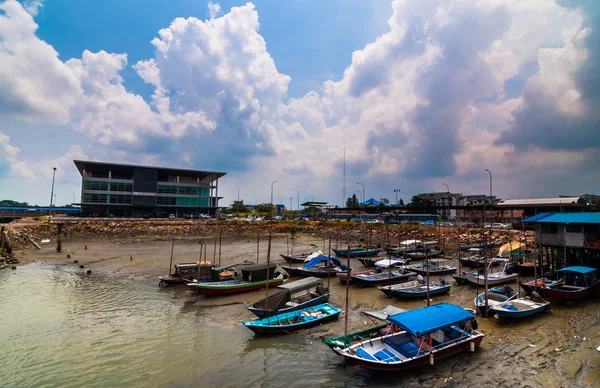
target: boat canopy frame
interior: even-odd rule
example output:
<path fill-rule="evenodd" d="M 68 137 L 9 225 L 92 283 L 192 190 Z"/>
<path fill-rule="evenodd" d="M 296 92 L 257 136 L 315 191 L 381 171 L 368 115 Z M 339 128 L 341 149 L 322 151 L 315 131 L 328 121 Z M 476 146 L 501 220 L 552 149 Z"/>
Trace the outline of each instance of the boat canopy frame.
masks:
<path fill-rule="evenodd" d="M 441 329 L 475 319 L 472 313 L 459 306 L 447 303 L 439 303 L 430 306 L 389 316 L 387 320 L 414 336 L 418 338 L 437 331 Z"/>

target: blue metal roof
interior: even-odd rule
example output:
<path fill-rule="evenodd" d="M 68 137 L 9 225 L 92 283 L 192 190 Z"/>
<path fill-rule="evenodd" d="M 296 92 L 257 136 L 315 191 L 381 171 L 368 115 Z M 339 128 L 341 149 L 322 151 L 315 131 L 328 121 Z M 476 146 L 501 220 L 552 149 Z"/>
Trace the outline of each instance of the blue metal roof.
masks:
<path fill-rule="evenodd" d="M 474 319 L 473 314 L 459 306 L 447 303 L 439 303 L 431 306 L 418 309 L 389 316 L 388 320 L 397 326 L 402 328 L 414 336 L 419 337 L 436 331 L 446 327 L 470 320 Z"/>
<path fill-rule="evenodd" d="M 584 275 L 592 273 L 596 271 L 596 269 L 594 268 L 582 266 L 570 266 L 572 267 L 568 267 L 555 271 L 558 272 L 572 272 L 579 273 Z"/>
<path fill-rule="evenodd" d="M 4 206 L 0 206 L 0 210 L 9 211 L 7 210 L 16 211 L 49 211 L 51 207 L 24 207 Z M 82 208 L 74 207 L 52 207 L 53 212 L 54 211 L 71 211 L 80 212 Z"/>
<path fill-rule="evenodd" d="M 579 223 L 596 224 L 600 224 L 600 212 L 593 213 L 587 212 L 580 212 L 576 213 L 541 213 L 534 216 L 526 219 L 521 222 L 528 223 L 559 223 L 564 224 Z"/>

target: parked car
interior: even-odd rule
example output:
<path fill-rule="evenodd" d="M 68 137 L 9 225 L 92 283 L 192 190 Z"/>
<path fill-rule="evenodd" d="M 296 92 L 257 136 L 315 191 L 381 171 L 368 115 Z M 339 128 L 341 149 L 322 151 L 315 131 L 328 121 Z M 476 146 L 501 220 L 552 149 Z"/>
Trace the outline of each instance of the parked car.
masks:
<path fill-rule="evenodd" d="M 440 226 L 444 227 L 448 227 L 455 226 L 455 223 L 451 222 L 442 222 L 441 221 Z"/>
<path fill-rule="evenodd" d="M 493 223 L 491 224 L 487 224 L 486 223 L 485 228 L 500 229 L 508 229 L 512 226 L 509 224 L 497 223 Z"/>
<path fill-rule="evenodd" d="M 169 214 L 168 218 L 171 219 L 175 219 L 175 217 L 176 219 L 175 214 Z"/>
<path fill-rule="evenodd" d="M 423 221 L 421 224 L 424 226 L 434 226 L 436 225 L 434 221 L 430 220 L 426 221 Z"/>
<path fill-rule="evenodd" d="M 388 219 L 387 222 L 389 224 L 399 224 L 399 221 L 395 219 Z"/>

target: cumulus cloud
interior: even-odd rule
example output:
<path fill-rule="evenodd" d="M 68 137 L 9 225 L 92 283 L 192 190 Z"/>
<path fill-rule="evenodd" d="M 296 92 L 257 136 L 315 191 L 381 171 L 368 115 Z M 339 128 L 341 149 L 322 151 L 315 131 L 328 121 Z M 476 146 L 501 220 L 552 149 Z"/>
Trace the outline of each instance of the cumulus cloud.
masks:
<path fill-rule="evenodd" d="M 0 148 L 3 152 L 4 163 L 0 164 L 0 169 L 5 171 L 10 176 L 14 177 L 35 178 L 35 176 L 30 167 L 26 162 L 19 160 L 20 148 L 10 145 L 10 137 L 0 132 Z"/>
<path fill-rule="evenodd" d="M 465 184 L 485 166 L 493 166 L 501 181 L 512 174 L 551 170 L 558 176 L 590 160 L 598 146 L 594 131 L 599 124 L 597 67 L 600 43 L 597 8 L 591 1 L 561 0 L 558 4 L 551 0 L 429 1 L 393 1 L 388 31 L 355 53 L 339 81 L 325 81 L 322 95 L 312 91 L 299 98 L 288 98 L 289 76 L 280 73 L 260 33 L 259 14 L 251 3 L 223 13 L 219 4 L 209 2 L 209 19 L 177 18 L 153 38 L 154 56 L 134 63 L 132 68 L 154 90 L 149 102 L 127 89 L 121 74 L 128 64 L 128 54 L 84 51 L 81 57 L 62 62 L 54 48 L 37 37 L 35 19 L 17 1 L 0 3 L 0 112 L 23 120 L 64 124 L 87 135 L 98 147 L 110 148 L 112 157 L 127 162 L 178 165 L 235 172 L 230 181 L 256 193 L 268 191 L 262 177 L 273 177 L 281 187 L 299 187 L 337 199 L 341 192 L 341 171 L 345 147 L 349 182 L 356 178 L 387 193 L 393 182 L 420 179 L 419 190 L 430 189 L 448 177 Z M 64 157 L 85 157 L 82 148 L 71 148 Z M 225 182 L 225 190 L 236 191 Z M 234 174 L 252 170 L 255 174 Z"/>

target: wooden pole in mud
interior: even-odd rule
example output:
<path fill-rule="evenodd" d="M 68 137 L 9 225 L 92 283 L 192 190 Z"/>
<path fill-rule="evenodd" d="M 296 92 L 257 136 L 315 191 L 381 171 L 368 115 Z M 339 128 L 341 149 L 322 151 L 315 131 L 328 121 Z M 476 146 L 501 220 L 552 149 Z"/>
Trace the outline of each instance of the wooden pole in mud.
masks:
<path fill-rule="evenodd" d="M 272 235 L 273 217 L 271 216 L 269 232 L 268 246 L 267 253 L 267 277 L 265 291 L 266 294 L 265 299 L 265 303 L 264 316 L 267 316 L 266 312 L 268 304 L 268 297 L 269 281 L 271 277 L 270 274 L 270 261 L 271 247 Z"/>
<path fill-rule="evenodd" d="M 331 236 L 329 239 L 329 245 L 328 256 L 331 257 Z M 330 287 L 330 274 L 328 271 L 328 282 L 327 286 L 329 293 Z"/>
<path fill-rule="evenodd" d="M 430 306 L 430 281 L 429 262 L 429 255 L 426 247 L 425 249 L 425 258 L 427 285 L 427 306 Z"/>
<path fill-rule="evenodd" d="M 256 263 L 260 262 L 259 261 L 259 250 L 260 234 L 260 230 L 257 230 L 257 250 Z"/>
<path fill-rule="evenodd" d="M 344 348 L 347 348 L 348 338 L 347 339 L 348 333 L 348 326 L 349 304 L 349 296 L 350 274 L 350 244 L 348 244 L 347 251 L 347 258 L 346 281 L 346 299 L 345 308 L 344 339 Z"/>
<path fill-rule="evenodd" d="M 218 258 L 219 266 L 221 266 L 221 257 L 222 239 L 222 229 L 220 229 L 219 232 L 219 251 Z"/>
<path fill-rule="evenodd" d="M 56 250 L 57 252 L 61 252 L 62 250 L 62 223 L 58 223 L 57 226 L 57 246 Z"/>
<path fill-rule="evenodd" d="M 173 257 L 174 245 L 175 239 L 173 239 L 172 242 L 172 246 L 170 258 L 170 263 L 169 274 L 173 273 L 172 272 L 172 265 Z"/>

